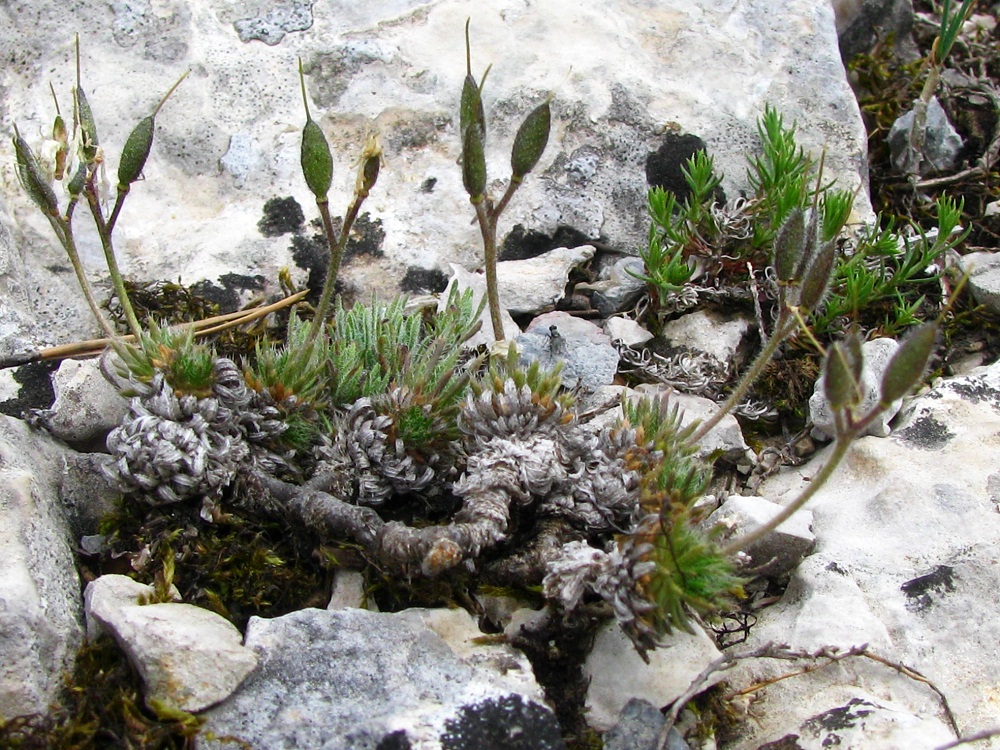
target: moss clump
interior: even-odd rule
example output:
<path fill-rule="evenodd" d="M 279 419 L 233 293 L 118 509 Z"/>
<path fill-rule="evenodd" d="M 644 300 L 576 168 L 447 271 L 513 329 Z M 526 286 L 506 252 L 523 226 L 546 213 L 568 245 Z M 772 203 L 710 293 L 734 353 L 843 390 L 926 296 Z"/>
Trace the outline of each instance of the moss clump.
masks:
<path fill-rule="evenodd" d="M 99 750 L 103 748 L 141 748 L 145 750 L 180 750 L 194 747 L 193 740 L 202 722 L 192 715 L 179 712 L 159 716 L 143 703 L 141 679 L 111 638 L 102 637 L 85 645 L 78 652 L 74 670 L 64 678 L 64 696 L 61 705 L 48 712 L 22 716 L 0 721 L 0 747 L 24 750 Z"/>

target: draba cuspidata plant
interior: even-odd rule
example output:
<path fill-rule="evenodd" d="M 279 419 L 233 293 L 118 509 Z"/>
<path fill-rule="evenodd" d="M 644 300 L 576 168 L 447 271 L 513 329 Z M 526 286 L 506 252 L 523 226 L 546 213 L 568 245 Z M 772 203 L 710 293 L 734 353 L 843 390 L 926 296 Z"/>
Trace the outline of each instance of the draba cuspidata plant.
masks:
<path fill-rule="evenodd" d="M 613 616 L 643 655 L 673 628 L 692 629 L 692 617 L 711 615 L 740 593 L 739 550 L 753 539 L 738 539 L 723 547 L 703 521 L 697 502 L 709 486 L 710 468 L 696 457 L 699 442 L 739 401 L 784 340 L 806 330 L 806 320 L 822 306 L 835 265 L 837 235 L 847 216 L 849 200 L 807 189 L 808 169 L 777 189 L 778 215 L 758 229 L 767 242 L 777 294 L 774 330 L 757 358 L 714 417 L 687 427 L 666 397 L 626 404 L 618 421 L 597 428 L 554 372 L 523 364 L 514 348 L 488 362 L 462 347 L 479 328 L 482 306 L 454 288 L 435 312 L 409 309 L 402 298 L 346 308 L 333 297 L 339 259 L 352 221 L 378 177 L 381 154 L 374 139 L 365 146 L 350 208 L 338 236 L 326 203 L 333 175 L 329 146 L 318 122 L 311 118 L 302 65 L 298 72 L 306 110 L 301 151 L 302 175 L 316 199 L 332 256 L 313 318 L 293 308 L 283 341 L 265 341 L 238 363 L 195 341 L 194 328 L 170 328 L 129 316 L 130 342 L 105 322 L 80 265 L 71 230 L 74 207 L 84 197 L 104 242 L 109 266 L 123 308 L 130 309 L 110 239 L 120 208 L 151 150 L 157 106 L 127 140 L 120 160 L 118 196 L 108 218 L 99 179 L 108 153 L 97 139 L 94 116 L 78 81 L 71 129 L 57 116 L 55 170 L 15 131 L 16 168 L 26 191 L 52 223 L 119 361 L 117 375 L 104 368 L 131 398 L 129 413 L 109 436 L 106 474 L 131 502 L 155 506 L 198 502 L 206 524 L 233 513 L 260 514 L 298 523 L 331 541 L 351 544 L 380 569 L 414 576 L 472 575 L 481 585 L 541 589 L 554 613 Z M 880 403 L 860 414 L 861 342 L 854 336 L 828 347 L 825 368 L 826 391 L 837 416 L 836 444 L 829 462 L 803 494 L 753 537 L 767 533 L 815 494 L 868 422 L 920 380 L 933 349 L 936 325 L 927 323 L 905 340 L 885 372 Z M 485 132 L 481 88 L 468 74 L 460 108 L 463 172 L 483 231 L 488 267 L 495 258 L 496 220 L 519 183 L 537 162 L 549 133 L 548 101 L 531 113 L 515 139 L 512 182 L 498 205 L 486 198 L 482 146 Z M 708 164 L 692 164 L 701 202 L 711 189 Z M 682 233 L 715 219 L 697 212 Z M 68 199 L 56 195 L 61 182 Z"/>

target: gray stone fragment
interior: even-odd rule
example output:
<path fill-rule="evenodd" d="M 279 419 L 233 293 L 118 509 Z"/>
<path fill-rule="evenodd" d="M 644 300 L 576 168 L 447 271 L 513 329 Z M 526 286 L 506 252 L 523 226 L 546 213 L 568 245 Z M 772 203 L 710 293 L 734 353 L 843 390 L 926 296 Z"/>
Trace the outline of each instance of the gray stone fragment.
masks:
<path fill-rule="evenodd" d="M 797 512 L 771 533 L 743 550 L 751 557 L 753 567 L 766 566 L 766 574 L 770 576 L 783 574 L 795 569 L 815 545 L 815 538 L 810 529 L 812 512 L 805 509 Z M 737 539 L 758 529 L 783 510 L 782 506 L 759 497 L 730 495 L 723 504 L 706 519 L 705 526 L 712 527 L 720 524 L 728 530 L 723 533 L 722 539 Z"/>
<path fill-rule="evenodd" d="M 227 698 L 257 665 L 257 655 L 242 645 L 242 636 L 230 622 L 214 612 L 187 604 L 171 602 L 140 605 L 140 597 L 150 597 L 151 588 L 124 576 L 106 575 L 91 582 L 85 591 L 88 633 L 91 638 L 106 632 L 115 639 L 143 679 L 146 701 L 156 700 L 167 706 L 190 712 L 201 711 Z"/>
<path fill-rule="evenodd" d="M 864 396 L 861 404 L 857 410 L 857 414 L 865 414 L 879 402 L 881 391 L 881 379 L 891 358 L 899 347 L 899 342 L 890 338 L 879 338 L 865 342 L 862 346 L 864 364 L 861 377 L 861 386 Z M 832 439 L 835 435 L 834 416 L 824 392 L 825 377 L 821 375 L 814 386 L 814 392 L 809 401 L 809 413 L 814 426 L 811 435 L 817 439 Z M 899 411 L 902 401 L 898 400 L 886 409 L 866 430 L 863 434 L 885 437 L 891 433 L 889 423 Z"/>
<path fill-rule="evenodd" d="M 43 710 L 60 696 L 63 673 L 70 669 L 83 634 L 78 575 L 75 568 L 68 527 L 61 511 L 59 498 L 63 463 L 69 452 L 46 435 L 33 431 L 23 422 L 0 415 L 0 717 L 6 719 Z"/>
<path fill-rule="evenodd" d="M 870 52 L 876 43 L 892 38 L 896 48 L 905 50 L 913 58 L 917 54 L 910 36 L 914 15 L 912 0 L 833 0 L 840 51 L 844 61 L 848 64 L 857 54 Z"/>
<path fill-rule="evenodd" d="M 604 324 L 605 331 L 612 340 L 630 347 L 640 346 L 654 338 L 653 334 L 647 330 L 634 320 L 620 316 L 614 316 L 606 320 Z"/>
<path fill-rule="evenodd" d="M 618 258 L 609 268 L 602 271 L 598 282 L 577 285 L 577 291 L 592 291 L 592 304 L 601 314 L 606 316 L 627 310 L 635 305 L 646 289 L 646 283 L 635 276 L 645 274 L 645 265 L 641 258 L 633 257 Z"/>
<path fill-rule="evenodd" d="M 589 391 L 611 384 L 617 371 L 619 356 L 607 335 L 595 324 L 564 312 L 552 312 L 537 317 L 529 325 L 526 331 L 514 340 L 523 361 L 530 363 L 537 361 L 544 368 L 552 369 L 558 364 L 562 364 L 561 378 L 566 388 L 579 386 Z"/>
<path fill-rule="evenodd" d="M 82 360 L 64 360 L 53 376 L 53 386 L 56 397 L 51 409 L 46 411 L 43 416 L 46 426 L 57 437 L 71 443 L 85 444 L 104 437 L 121 422 L 128 410 L 128 402 L 102 374 L 97 359 Z"/>
<path fill-rule="evenodd" d="M 497 267 L 498 286 L 501 306 L 513 313 L 540 313 L 549 311 L 564 297 L 570 271 L 591 259 L 595 251 L 594 246 L 584 245 L 573 248 L 558 248 L 530 259 L 498 262 Z"/>
<path fill-rule="evenodd" d="M 987 251 L 980 251 L 963 256 L 959 256 L 957 262 L 961 271 L 969 273 L 969 290 L 976 302 L 985 306 L 993 313 L 1000 313 L 1000 254 Z"/>
<path fill-rule="evenodd" d="M 922 152 L 918 154 L 910 154 L 909 141 L 915 115 L 912 109 L 899 117 L 890 129 L 887 139 L 890 148 L 892 165 L 898 170 L 904 173 L 912 172 L 921 175 L 949 170 L 953 167 L 963 144 L 963 140 L 950 122 L 944 109 L 935 96 L 927 107 L 926 130 Z"/>
<path fill-rule="evenodd" d="M 703 354 L 711 358 L 721 373 L 737 371 L 746 358 L 748 347 L 748 338 L 755 328 L 754 322 L 748 317 L 738 314 L 723 314 L 710 310 L 699 310 L 681 316 L 665 324 L 661 334 L 670 346 Z"/>
<path fill-rule="evenodd" d="M 659 750 L 659 736 L 665 721 L 662 712 L 646 700 L 632 698 L 624 706 L 619 716 L 617 724 L 602 736 L 604 750 Z M 667 746 L 668 750 L 688 750 L 687 745 L 674 728 L 671 728 Z"/>
<path fill-rule="evenodd" d="M 354 750 L 361 748 L 422 746 L 452 748 L 492 747 L 562 748 L 556 717 L 545 705 L 501 686 L 488 673 L 461 660 L 437 634 L 405 617 L 354 609 L 334 611 L 308 609 L 270 620 L 251 618 L 245 644 L 260 656 L 260 666 L 229 700 L 207 712 L 205 729 L 219 736 L 231 735 L 260 748 L 275 750 L 310 747 L 325 750 Z M 205 748 L 228 748 L 221 741 L 205 740 Z"/>

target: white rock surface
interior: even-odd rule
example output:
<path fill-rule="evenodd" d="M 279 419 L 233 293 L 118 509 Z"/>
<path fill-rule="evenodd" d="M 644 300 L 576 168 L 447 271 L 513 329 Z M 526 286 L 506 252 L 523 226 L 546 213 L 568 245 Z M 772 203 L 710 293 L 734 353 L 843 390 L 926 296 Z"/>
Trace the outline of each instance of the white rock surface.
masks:
<path fill-rule="evenodd" d="M 512 313 L 541 313 L 551 311 L 557 302 L 564 297 L 570 271 L 591 259 L 596 251 L 593 246 L 586 245 L 574 248 L 558 248 L 529 259 L 499 262 L 497 266 L 498 288 L 501 306 Z"/>
<path fill-rule="evenodd" d="M 463 292 L 468 289 L 472 289 L 475 306 L 480 304 L 486 298 L 486 280 L 483 274 L 470 272 L 457 265 L 452 263 L 451 268 L 452 275 L 446 290 L 441 294 L 438 305 L 439 310 L 443 309 L 454 286 Z M 481 327 L 479 331 L 464 344 L 469 348 L 476 348 L 482 346 L 491 347 L 495 341 L 488 305 L 484 305 L 480 318 Z M 505 340 L 512 340 L 522 333 L 508 311 L 504 308 L 501 312 L 501 318 Z"/>
<path fill-rule="evenodd" d="M 994 626 L 1000 616 L 1000 604 L 995 596 L 1000 529 L 997 519 L 1000 477 L 995 458 L 1000 447 L 1000 364 L 968 376 L 945 381 L 907 405 L 893 434 L 887 439 L 868 437 L 856 441 L 839 472 L 810 502 L 818 548 L 799 568 L 780 604 L 759 611 L 747 648 L 770 641 L 807 649 L 868 643 L 876 654 L 914 668 L 944 692 L 964 734 L 996 726 L 1000 652 Z M 757 706 L 761 728 L 730 749 L 747 750 L 794 732 L 816 713 L 842 707 L 861 690 L 893 703 L 918 720 L 890 743 L 853 746 L 932 748 L 944 743 L 940 729 L 942 708 L 930 689 L 869 660 L 852 660 L 803 680 L 788 680 L 772 685 Z M 764 482 L 759 493 L 783 504 L 805 486 L 825 457 L 826 451 L 810 463 Z M 760 663 L 740 667 L 731 677 L 737 687 L 785 670 L 788 666 Z"/>
<path fill-rule="evenodd" d="M 63 672 L 69 669 L 83 636 L 82 611 L 78 596 L 79 586 L 67 524 L 60 505 L 62 471 L 68 452 L 47 436 L 31 430 L 25 423 L 0 415 L 0 717 L 7 718 L 43 710 L 60 695 Z"/>
<path fill-rule="evenodd" d="M 598 630 L 593 649 L 584 666 L 584 674 L 591 679 L 586 701 L 588 724 L 599 731 L 606 731 L 615 725 L 622 709 L 631 698 L 645 699 L 657 707 L 666 706 L 686 690 L 695 677 L 721 654 L 711 639 L 696 625 L 694 636 L 678 631 L 664 638 L 664 646 L 648 653 L 650 661 L 647 665 L 637 653 L 632 643 L 613 621 Z"/>
<path fill-rule="evenodd" d="M 856 413 L 862 415 L 866 413 L 879 402 L 881 391 L 881 380 L 891 358 L 899 347 L 899 342 L 890 338 L 878 338 L 866 342 L 862 345 L 863 365 L 860 384 L 864 397 Z M 824 392 L 825 377 L 821 375 L 814 388 L 814 392 L 809 401 L 809 413 L 814 426 L 811 435 L 817 439 L 831 439 L 835 436 L 834 416 Z M 902 401 L 897 399 L 866 429 L 864 434 L 885 437 L 892 431 L 889 424 L 899 411 Z"/>
<path fill-rule="evenodd" d="M 958 264 L 961 270 L 970 274 L 968 283 L 970 291 L 977 302 L 983 305 L 992 312 L 1000 314 L 1000 256 L 992 252 L 981 251 L 958 257 Z"/>
<path fill-rule="evenodd" d="M 647 330 L 635 320 L 619 316 L 613 316 L 605 321 L 604 327 L 605 331 L 612 341 L 617 341 L 627 346 L 633 347 L 640 346 L 654 338 L 653 334 Z"/>
<path fill-rule="evenodd" d="M 226 272 L 274 279 L 279 268 L 293 264 L 287 238 L 263 238 L 256 227 L 265 200 L 294 195 L 312 219 L 314 202 L 299 173 L 299 135 L 304 119 L 295 61 L 302 58 L 314 116 L 330 138 L 334 159 L 333 212 L 344 211 L 354 185 L 357 154 L 369 129 L 380 130 L 388 161 L 364 210 L 383 223 L 382 257 L 348 263 L 343 275 L 369 291 L 392 293 L 407 266 L 445 270 L 452 261 L 471 269 L 480 263 L 479 231 L 458 170 L 457 100 L 466 71 L 463 26 L 472 19 L 472 61 L 476 75 L 494 64 L 484 93 L 489 127 L 487 158 L 491 179 L 506 178 L 512 138 L 523 115 L 553 92 L 554 123 L 548 149 L 499 222 L 500 241 L 516 226 L 550 236 L 562 225 L 631 253 L 647 241 L 647 158 L 655 159 L 673 124 L 704 139 L 732 197 L 746 187 L 746 152 L 757 147 L 756 120 L 768 102 L 797 124 L 802 144 L 816 153 L 826 146 L 826 174 L 849 190 L 864 181 L 866 135 L 839 56 L 833 10 L 817 0 L 670 0 L 653 6 L 591 0 L 534 5 L 521 0 L 501 0 L 486 6 L 473 0 L 384 0 L 368 3 L 240 2 L 169 0 L 130 2 L 32 0 L 2 6 L 0 48 L 17 51 L 0 78 L 4 132 L 14 120 L 35 145 L 52 126 L 51 81 L 66 112 L 74 76 L 73 34 L 81 36 L 83 79 L 113 176 L 126 135 L 186 69 L 193 72 L 158 115 L 156 139 L 143 182 L 135 184 L 115 233 L 124 272 L 140 279 L 214 280 Z M 0 193 L 16 218 L 15 240 L 29 269 L 27 286 L 36 312 L 46 310 L 46 337 L 69 338 L 91 333 L 92 325 L 67 272 L 50 285 L 48 268 L 68 266 L 48 227 L 5 168 Z M 101 248 L 78 211 L 80 249 L 90 274 L 103 277 Z M 0 163 L 12 163 L 10 138 L 0 139 Z"/>
<path fill-rule="evenodd" d="M 106 632 L 115 639 L 143 679 L 146 701 L 154 699 L 168 706 L 191 712 L 201 711 L 226 699 L 257 666 L 257 654 L 242 645 L 242 636 L 233 624 L 211 611 L 192 605 L 172 602 L 139 605 L 139 596 L 151 594 L 150 588 L 124 576 L 108 575 L 92 581 L 85 591 L 88 634 L 92 637 Z"/>
<path fill-rule="evenodd" d="M 475 667 L 458 657 L 439 635 L 423 625 L 423 617 L 400 616 L 355 609 L 335 611 L 308 609 L 270 620 L 251 618 L 245 643 L 260 657 L 260 666 L 229 700 L 206 713 L 206 729 L 219 736 L 232 735 L 260 748 L 323 748 L 327 750 L 351 750 L 362 747 L 511 747 L 528 736 L 537 750 L 563 748 L 557 720 L 546 706 L 499 683 L 491 671 Z M 223 741 L 204 740 L 204 748 L 229 748 Z"/>

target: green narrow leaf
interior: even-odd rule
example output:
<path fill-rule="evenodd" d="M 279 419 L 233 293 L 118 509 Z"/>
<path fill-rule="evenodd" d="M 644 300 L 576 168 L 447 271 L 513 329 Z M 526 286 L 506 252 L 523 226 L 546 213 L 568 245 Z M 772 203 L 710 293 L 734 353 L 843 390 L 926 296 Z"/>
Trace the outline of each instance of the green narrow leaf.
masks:
<path fill-rule="evenodd" d="M 515 137 L 512 149 L 511 162 L 513 177 L 514 181 L 519 181 L 535 167 L 543 154 L 549 137 L 551 125 L 551 112 L 549 101 L 547 100 L 529 113 L 520 127 Z"/>

